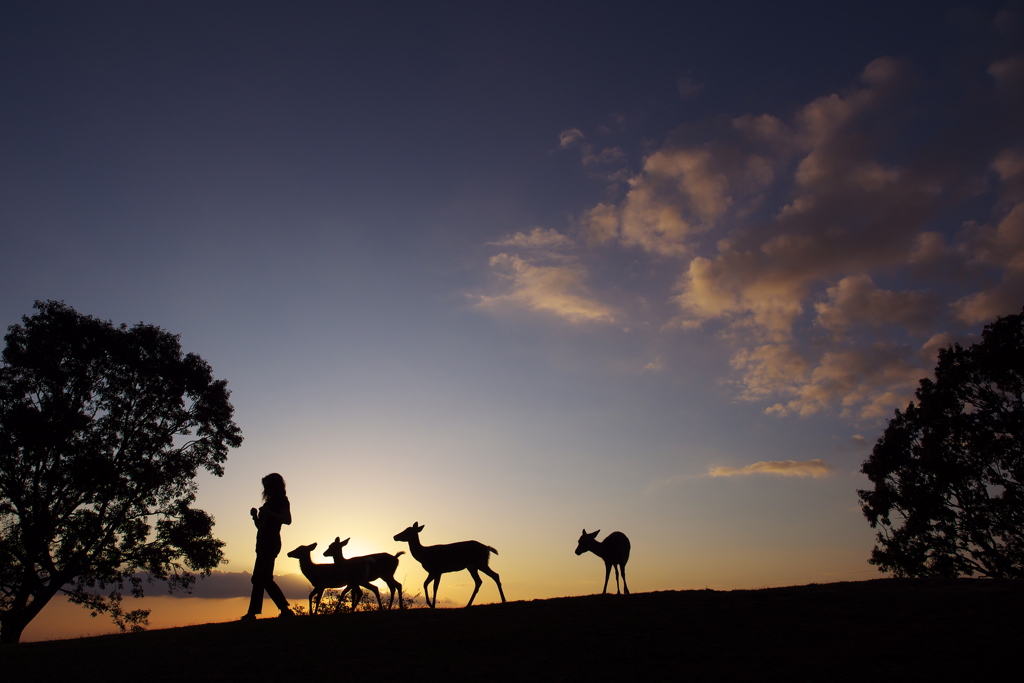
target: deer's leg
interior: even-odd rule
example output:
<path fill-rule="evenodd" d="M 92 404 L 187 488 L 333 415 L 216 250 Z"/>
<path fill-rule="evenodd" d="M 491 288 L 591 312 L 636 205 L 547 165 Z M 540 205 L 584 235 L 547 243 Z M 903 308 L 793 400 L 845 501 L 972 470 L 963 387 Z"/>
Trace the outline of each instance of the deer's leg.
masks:
<path fill-rule="evenodd" d="M 393 583 L 393 590 L 397 590 L 398 597 L 400 605 L 400 609 L 404 609 L 403 588 L 402 584 L 392 579 Z"/>
<path fill-rule="evenodd" d="M 477 594 L 481 585 L 482 585 L 482 581 L 479 576 L 478 572 L 475 568 L 469 567 L 468 569 L 474 581 L 475 587 L 473 592 L 466 606 L 467 607 L 471 606 L 475 597 Z"/>
<path fill-rule="evenodd" d="M 346 596 L 350 592 L 351 588 L 350 586 L 346 586 L 341 592 L 338 597 L 336 602 L 334 611 L 333 613 L 337 614 L 340 610 Z"/>
<path fill-rule="evenodd" d="M 606 568 L 605 575 L 604 586 L 602 592 L 604 595 L 607 591 L 607 587 L 611 570 L 611 563 L 607 562 L 605 564 L 605 570 Z"/>
<path fill-rule="evenodd" d="M 619 583 L 619 568 L 617 564 L 613 564 L 614 575 L 616 582 L 616 595 L 621 594 Z"/>
<path fill-rule="evenodd" d="M 488 567 L 481 567 L 480 570 L 492 578 L 495 582 L 498 588 L 502 603 L 506 602 L 502 587 L 498 573 Z"/>
<path fill-rule="evenodd" d="M 390 592 L 388 611 L 392 608 L 396 590 L 397 590 L 400 603 L 400 607 L 404 607 L 402 600 L 402 586 L 393 577 L 385 579 L 388 585 Z"/>
<path fill-rule="evenodd" d="M 429 574 L 423 585 L 423 587 L 425 598 L 429 607 L 433 608 L 435 606 L 437 590 L 440 578 L 440 574 L 436 578 L 432 575 Z M 431 600 L 429 585 L 434 580 L 434 598 L 432 602 Z"/>
<path fill-rule="evenodd" d="M 442 574 L 438 573 L 434 580 L 434 587 L 433 596 L 432 607 L 436 607 L 437 596 L 438 592 L 439 585 Z"/>
<path fill-rule="evenodd" d="M 363 585 L 369 588 L 376 598 L 378 605 L 378 609 L 379 611 L 383 609 L 379 591 L 375 584 L 369 582 Z"/>
<path fill-rule="evenodd" d="M 622 563 L 621 567 L 621 571 L 623 584 L 624 594 L 628 595 L 629 593 L 628 586 L 626 582 L 626 578 L 625 563 Z"/>
<path fill-rule="evenodd" d="M 339 611 L 341 606 L 343 603 L 345 598 L 352 590 L 352 586 L 345 586 L 342 591 L 338 598 L 337 603 L 335 608 L 335 612 Z"/>

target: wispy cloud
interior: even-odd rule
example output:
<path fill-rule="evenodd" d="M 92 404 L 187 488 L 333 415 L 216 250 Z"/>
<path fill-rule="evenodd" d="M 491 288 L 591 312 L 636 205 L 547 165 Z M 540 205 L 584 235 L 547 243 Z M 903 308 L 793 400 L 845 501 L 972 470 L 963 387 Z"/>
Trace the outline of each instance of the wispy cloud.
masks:
<path fill-rule="evenodd" d="M 516 255 L 501 253 L 491 258 L 490 265 L 499 276 L 508 283 L 509 293 L 492 296 L 479 296 L 478 307 L 495 310 L 504 307 L 523 309 L 549 314 L 572 323 L 596 322 L 603 323 L 616 322 L 616 313 L 614 309 L 598 300 L 590 291 L 586 284 L 587 275 L 585 269 L 580 264 L 548 265 L 536 265 Z"/>
<path fill-rule="evenodd" d="M 775 475 L 788 477 L 815 478 L 820 478 L 828 476 L 834 471 L 833 467 L 819 458 L 806 461 L 762 461 L 740 468 L 721 466 L 713 466 L 709 468 L 708 475 L 712 477 L 728 477 L 761 474 Z"/>
<path fill-rule="evenodd" d="M 513 234 L 504 236 L 498 240 L 487 244 L 494 246 L 527 248 L 532 249 L 555 249 L 571 247 L 575 244 L 570 238 L 554 229 L 547 229 L 540 227 L 535 227 L 529 232 L 517 232 Z"/>

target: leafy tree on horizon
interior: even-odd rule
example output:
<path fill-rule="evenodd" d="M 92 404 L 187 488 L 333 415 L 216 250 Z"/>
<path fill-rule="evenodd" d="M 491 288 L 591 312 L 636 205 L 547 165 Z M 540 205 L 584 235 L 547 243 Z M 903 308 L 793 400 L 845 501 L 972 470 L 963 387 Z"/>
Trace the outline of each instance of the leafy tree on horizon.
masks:
<path fill-rule="evenodd" d="M 223 561 L 223 542 L 212 536 L 213 518 L 193 505 L 196 495 L 195 478 L 201 468 L 221 477 L 229 448 L 242 444 L 225 381 L 214 379 L 209 365 L 195 353 L 183 354 L 179 337 L 153 325 L 139 323 L 129 328 L 83 315 L 61 302 L 35 302 L 36 314 L 9 328 L 0 366 L 0 643 L 18 643 L 25 627 L 58 592 L 97 613 L 107 613 L 122 630 L 140 630 L 147 622 L 148 610 L 123 610 L 122 590 L 141 597 L 145 575 L 167 581 L 171 589 L 192 587 L 197 574 L 206 575 Z"/>
<path fill-rule="evenodd" d="M 1024 348 L 1024 313 L 999 318 L 985 327 L 982 340 L 966 349 L 957 344 L 940 351 L 934 379 L 921 379 L 916 401 L 894 415 L 861 469 L 876 488 L 858 491 L 862 510 L 872 528 L 880 528 L 869 562 L 898 577 L 953 577 L 977 575 L 995 578 L 1024 578 Z"/>

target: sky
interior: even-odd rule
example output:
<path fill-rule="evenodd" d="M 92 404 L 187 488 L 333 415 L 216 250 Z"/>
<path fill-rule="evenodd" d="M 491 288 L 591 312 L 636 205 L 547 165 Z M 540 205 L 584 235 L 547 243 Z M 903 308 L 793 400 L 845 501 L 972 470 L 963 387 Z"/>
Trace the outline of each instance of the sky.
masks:
<path fill-rule="evenodd" d="M 117 323 L 150 322 L 174 333 L 227 381 L 244 445 L 231 452 L 223 478 L 200 475 L 198 504 L 213 515 L 229 561 L 190 598 L 150 591 L 153 627 L 234 619 L 242 614 L 255 550 L 249 508 L 259 504 L 261 476 L 279 471 L 287 481 L 294 522 L 282 532 L 285 548 L 349 537 L 351 554 L 409 549 L 391 537 L 416 521 L 425 545 L 475 539 L 499 549 L 491 561 L 511 601 L 600 592 L 603 563 L 572 552 L 582 529 L 626 532 L 632 544 L 630 590 L 738 589 L 876 578 L 868 559 L 874 536 L 857 504 L 861 465 L 895 409 L 905 407 L 944 345 L 971 342 L 994 317 L 1020 312 L 1024 298 L 1024 5 L 1020 2 L 514 2 L 8 2 L 0 13 L 0 325 L 17 324 L 37 300 L 63 300 L 80 312 Z M 54 603 L 25 631 L 26 640 L 104 632 L 112 628 L 80 608 Z M 462 606 L 473 588 L 466 572 L 442 579 L 439 605 Z M 295 561 L 281 554 L 276 569 L 298 605 L 307 592 Z M 425 574 L 407 553 L 396 575 L 411 593 L 421 592 Z M 477 602 L 499 600 L 486 578 Z"/>

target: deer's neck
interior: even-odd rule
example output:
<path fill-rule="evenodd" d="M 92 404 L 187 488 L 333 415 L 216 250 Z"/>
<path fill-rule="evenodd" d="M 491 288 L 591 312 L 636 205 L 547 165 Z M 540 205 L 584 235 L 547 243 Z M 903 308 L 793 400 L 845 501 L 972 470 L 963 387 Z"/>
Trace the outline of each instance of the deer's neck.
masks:
<path fill-rule="evenodd" d="M 601 542 L 594 541 L 589 545 L 587 549 L 594 554 L 603 559 L 606 559 L 606 557 L 608 550 Z"/>
<path fill-rule="evenodd" d="M 414 535 L 409 541 L 410 552 L 415 559 L 421 563 L 425 560 L 428 553 L 425 552 L 425 548 L 420 541 L 418 535 Z"/>

